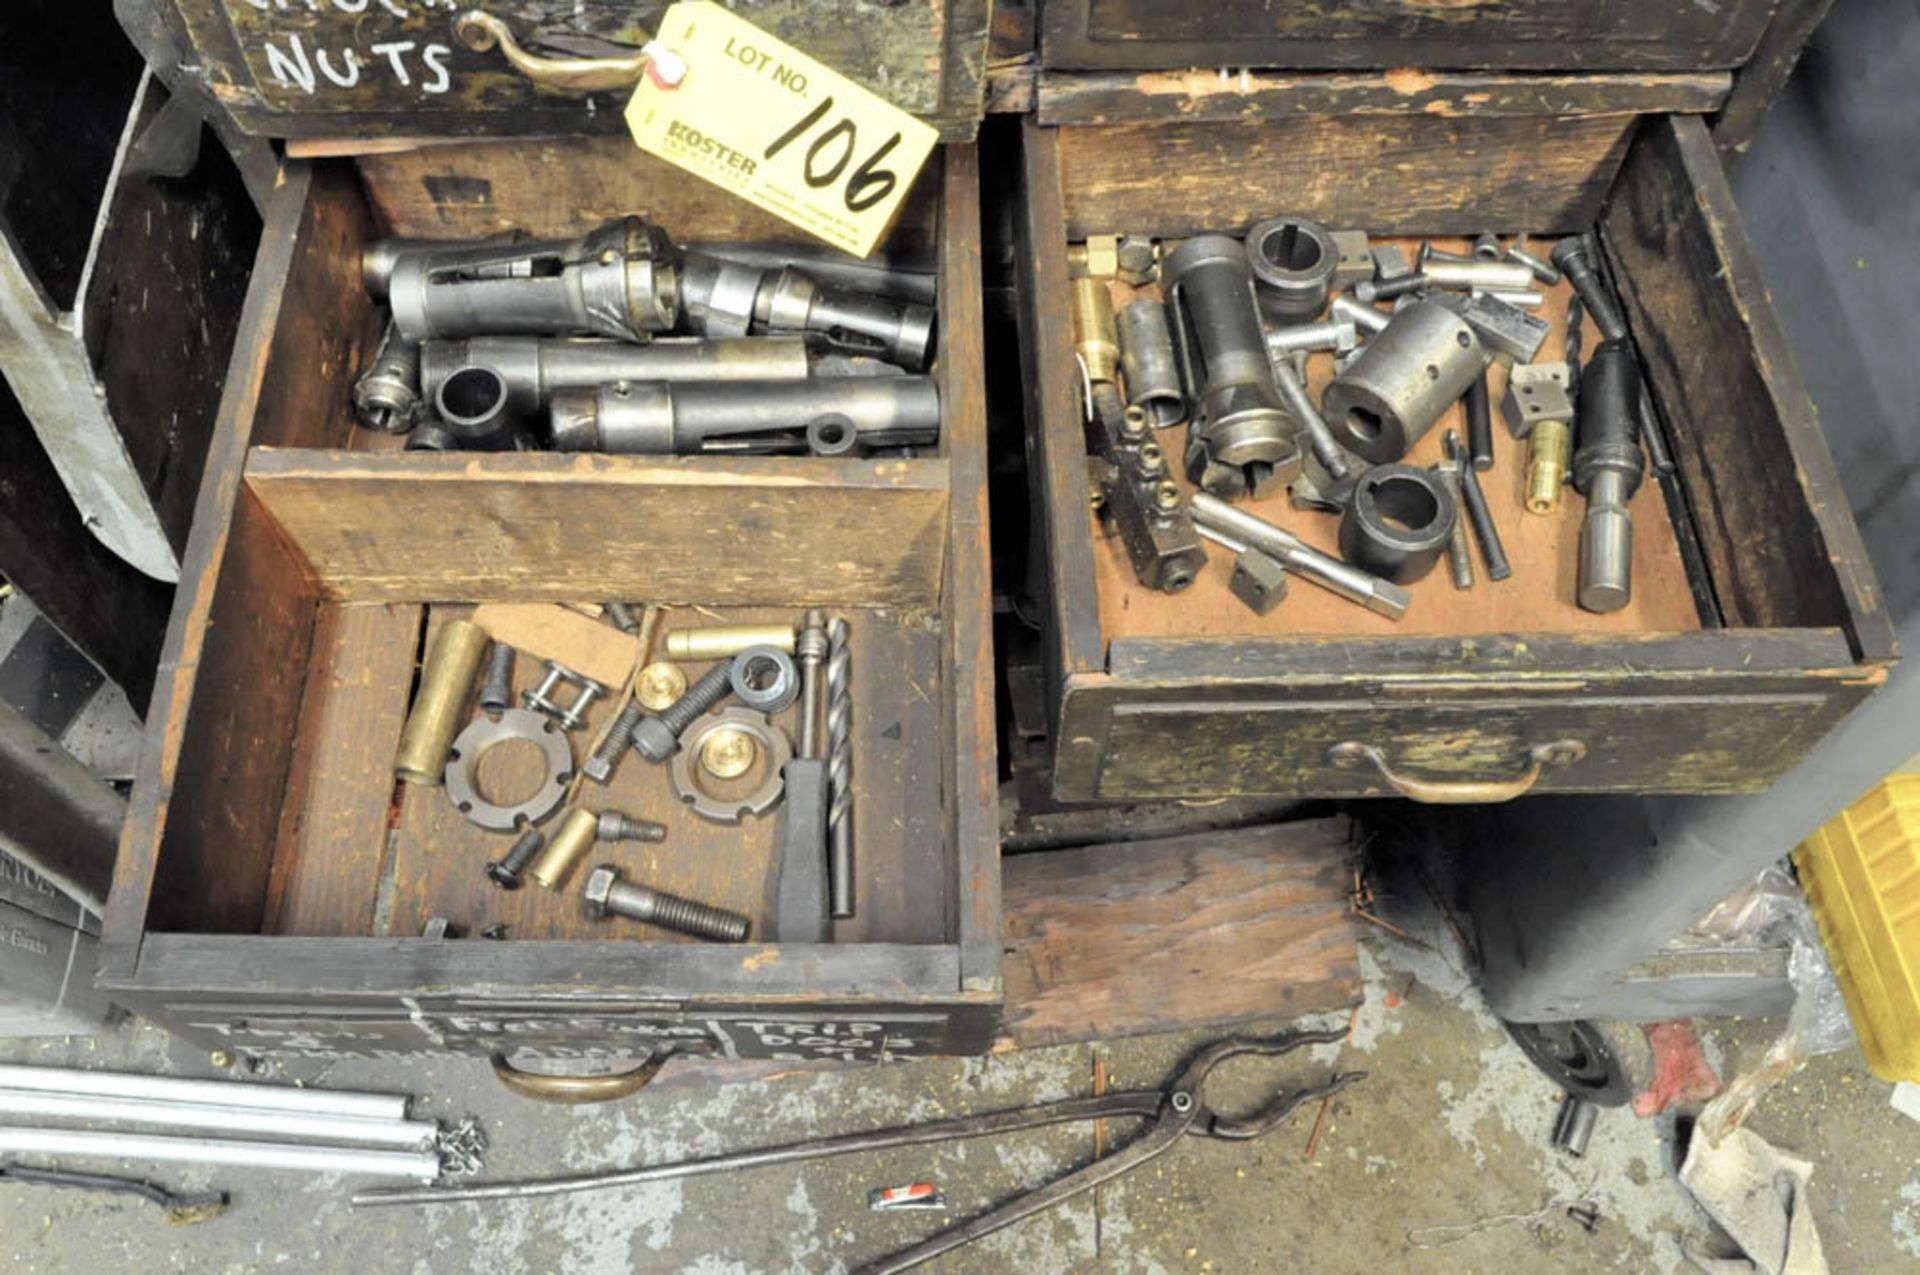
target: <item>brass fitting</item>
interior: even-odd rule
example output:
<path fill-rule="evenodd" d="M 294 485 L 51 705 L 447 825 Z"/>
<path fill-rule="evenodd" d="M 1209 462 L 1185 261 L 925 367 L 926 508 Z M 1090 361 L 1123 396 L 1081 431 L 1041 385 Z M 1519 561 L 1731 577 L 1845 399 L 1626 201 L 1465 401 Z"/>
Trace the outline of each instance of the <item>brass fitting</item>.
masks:
<path fill-rule="evenodd" d="M 1551 514 L 1557 509 L 1567 477 L 1571 450 L 1571 433 L 1567 421 L 1542 421 L 1535 422 L 1530 435 L 1525 506 L 1533 514 Z"/>
<path fill-rule="evenodd" d="M 599 820 L 593 812 L 576 807 L 568 812 L 527 874 L 542 888 L 551 891 L 560 889 L 597 839 Z"/>
<path fill-rule="evenodd" d="M 635 683 L 635 695 L 640 706 L 650 712 L 657 713 L 668 707 L 685 694 L 689 684 L 685 671 L 675 664 L 663 660 L 646 665 L 640 672 Z"/>
<path fill-rule="evenodd" d="M 669 631 L 664 638 L 664 653 L 669 660 L 707 661 L 730 658 L 754 646 L 772 646 L 791 655 L 795 650 L 795 631 L 792 625 L 735 625 Z"/>
<path fill-rule="evenodd" d="M 758 748 L 753 738 L 744 731 L 727 726 L 710 732 L 702 742 L 700 760 L 702 768 L 715 778 L 724 780 L 738 778 L 752 769 L 758 757 Z"/>
<path fill-rule="evenodd" d="M 1084 362 L 1088 376 L 1092 381 L 1113 383 L 1117 381 L 1119 350 L 1117 323 L 1108 286 L 1104 280 L 1087 277 L 1072 280 L 1072 318 L 1077 352 Z"/>
<path fill-rule="evenodd" d="M 438 630 L 422 668 L 418 691 L 394 757 L 394 770 L 400 779 L 412 785 L 440 786 L 452 744 L 461 726 L 466 703 L 490 641 L 484 628 L 465 620 L 452 620 Z"/>

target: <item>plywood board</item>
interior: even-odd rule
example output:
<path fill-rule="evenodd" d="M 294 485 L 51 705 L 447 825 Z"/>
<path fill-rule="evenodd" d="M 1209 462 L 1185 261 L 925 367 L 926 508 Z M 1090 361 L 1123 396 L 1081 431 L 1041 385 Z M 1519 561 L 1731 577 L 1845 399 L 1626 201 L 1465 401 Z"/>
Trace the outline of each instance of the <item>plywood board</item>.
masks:
<path fill-rule="evenodd" d="M 938 598 L 946 541 L 948 463 L 942 459 L 844 460 L 817 458 L 662 459 L 530 453 L 371 454 L 259 448 L 247 459 L 246 482 L 305 559 L 321 589 L 342 601 L 571 601 L 613 596 L 738 605 L 933 605 Z"/>
<path fill-rule="evenodd" d="M 362 935 L 370 932 L 379 879 L 384 866 L 394 791 L 392 759 L 404 723 L 418 654 L 424 608 L 415 604 L 323 606 L 316 625 L 312 656 L 270 882 L 265 928 L 271 933 L 318 936 Z"/>

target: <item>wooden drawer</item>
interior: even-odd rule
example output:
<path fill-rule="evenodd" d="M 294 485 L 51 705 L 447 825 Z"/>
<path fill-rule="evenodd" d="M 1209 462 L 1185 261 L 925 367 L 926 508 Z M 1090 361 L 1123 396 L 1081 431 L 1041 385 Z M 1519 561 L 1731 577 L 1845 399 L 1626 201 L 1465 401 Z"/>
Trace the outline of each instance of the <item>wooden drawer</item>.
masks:
<path fill-rule="evenodd" d="M 1714 5 L 1676 5 L 1659 0 L 1591 0 L 1577 5 L 1550 0 L 1498 0 L 1494 3 L 1436 4 L 1429 0 L 1390 0 L 1340 4 L 1273 4 L 1263 0 L 1227 0 L 1204 6 L 1157 3 L 1153 0 L 1043 0 L 1041 50 L 1044 66 L 1057 69 L 1144 69 L 1227 66 L 1317 69 L 1406 67 L 1559 70 L 1645 70 L 1731 68 L 1745 62 L 1782 4 L 1781 0 L 1738 0 Z"/>
<path fill-rule="evenodd" d="M 348 390 L 385 322 L 359 286 L 360 245 L 379 234 L 483 235 L 511 226 L 562 234 L 619 213 L 644 213 L 676 239 L 786 239 L 777 222 L 608 138 L 435 148 L 348 161 L 288 162 L 268 219 L 174 611 L 105 928 L 104 982 L 122 1002 L 195 1039 L 275 1052 L 358 1053 L 537 1045 L 547 1052 L 633 1052 L 660 1040 L 699 1037 L 727 1056 L 881 1055 L 983 1050 L 1000 1015 L 999 933 L 975 150 L 962 144 L 936 155 L 904 210 L 888 250 L 937 265 L 943 438 L 936 453 L 909 459 L 662 458 L 542 453 L 409 453 L 350 424 Z M 467 823 L 440 789 L 394 786 L 391 763 L 425 633 L 472 603 L 625 597 L 672 606 L 667 623 L 792 618 L 804 606 L 827 606 L 853 623 L 858 914 L 823 944 L 706 945 L 579 913 L 578 877 L 565 894 L 493 889 L 480 872 L 506 842 Z M 586 789 L 584 804 L 668 821 L 666 843 L 595 848 L 648 884 L 746 912 L 766 932 L 780 814 L 732 828 L 704 823 L 675 801 L 663 770 L 629 757 L 606 790 Z M 473 934 L 506 923 L 507 940 L 417 938 L 435 914 Z M 604 717 L 604 701 L 574 742 L 576 757 Z M 538 662 L 522 656 L 517 676 L 530 684 Z"/>
<path fill-rule="evenodd" d="M 1057 798 L 1070 801 L 1270 794 L 1495 799 L 1531 785 L 1541 791 L 1725 793 L 1758 790 L 1783 773 L 1883 679 L 1894 654 L 1890 624 L 1792 356 L 1761 284 L 1708 133 L 1699 118 L 1598 110 L 1584 114 L 1398 114 L 1025 129 L 1022 307 L 1030 457 L 1049 595 L 1044 610 Z M 1411 611 L 1395 623 L 1298 581 L 1277 611 L 1257 618 L 1227 592 L 1230 557 L 1216 548 L 1193 587 L 1171 596 L 1139 587 L 1118 541 L 1088 509 L 1087 457 L 1068 307 L 1066 244 L 1090 233 L 1131 232 L 1174 238 L 1209 229 L 1236 231 L 1281 211 L 1388 236 L 1462 236 L 1488 229 L 1553 236 L 1595 225 L 1619 285 L 1677 468 L 1668 492 L 1650 475 L 1635 497 L 1636 573 L 1633 605 L 1601 617 L 1572 604 L 1581 500 L 1572 494 L 1552 519 L 1522 513 L 1523 451 L 1496 422 L 1500 463 L 1484 480 L 1516 572 L 1510 580 L 1456 593 L 1442 569 L 1414 587 Z M 1332 552 L 1335 518 L 1289 510 L 1284 494 L 1251 507 Z M 1585 751 L 1579 761 L 1532 770 L 1534 752 L 1569 740 Z M 1408 459 L 1432 462 L 1447 426 L 1463 427 L 1457 405 Z M 1567 284 L 1545 311 L 1556 321 L 1543 360 L 1559 352 Z"/>

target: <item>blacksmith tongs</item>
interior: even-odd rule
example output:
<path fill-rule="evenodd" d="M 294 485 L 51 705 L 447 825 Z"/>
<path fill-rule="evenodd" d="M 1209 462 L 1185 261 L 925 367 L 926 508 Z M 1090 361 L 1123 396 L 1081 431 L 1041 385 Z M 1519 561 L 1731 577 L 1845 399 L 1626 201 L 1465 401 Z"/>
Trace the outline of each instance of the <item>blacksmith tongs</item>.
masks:
<path fill-rule="evenodd" d="M 380 1188 L 354 1195 L 355 1206 L 457 1202 L 550 1196 L 823 1158 L 857 1152 L 969 1139 L 1071 1122 L 1127 1117 L 1151 1121 L 1144 1132 L 1112 1153 L 901 1252 L 862 1267 L 856 1275 L 887 1275 L 908 1269 L 1113 1180 L 1160 1156 L 1186 1135 L 1241 1140 L 1255 1139 L 1271 1131 L 1302 1103 L 1335 1092 L 1364 1077 L 1364 1072 L 1337 1073 L 1323 1083 L 1296 1090 L 1280 1090 L 1252 1115 L 1235 1118 L 1213 1111 L 1204 1100 L 1204 1084 L 1213 1069 L 1242 1053 L 1277 1057 L 1305 1045 L 1337 1043 L 1345 1038 L 1345 1029 L 1287 1034 L 1276 1038 L 1227 1037 L 1201 1048 L 1166 1089 L 1134 1090 L 1063 1100 L 1027 1108 L 837 1136 L 662 1165 L 557 1178 L 440 1188 Z"/>

